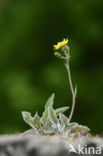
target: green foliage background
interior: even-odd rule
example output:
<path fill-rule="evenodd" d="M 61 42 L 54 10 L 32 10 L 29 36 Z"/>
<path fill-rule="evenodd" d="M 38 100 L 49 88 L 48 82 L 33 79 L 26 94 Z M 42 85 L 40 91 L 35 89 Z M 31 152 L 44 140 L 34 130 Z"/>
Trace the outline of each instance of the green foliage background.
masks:
<path fill-rule="evenodd" d="M 92 0 L 78 0 L 80 1 L 72 0 L 66 0 L 62 1 L 58 0 L 12 0 L 1 0 L 0 3 L 0 133 L 15 133 L 22 132 L 28 128 L 29 128 L 22 119 L 21 111 L 30 111 L 33 115 L 37 110 L 41 116 L 46 101 L 51 94 L 51 93 L 55 92 L 56 95 L 54 104 L 55 108 L 62 106 L 71 106 L 72 98 L 68 83 L 67 73 L 62 62 L 53 56 L 54 51 L 52 45 L 66 37 L 68 37 L 71 51 L 71 69 L 73 84 L 77 84 L 78 90 L 75 112 L 72 121 L 79 122 L 79 124 L 88 125 L 93 133 L 102 133 L 103 129 L 103 80 L 103 61 L 102 57 L 103 43 L 103 1 L 101 0 L 96 1 Z M 66 115 L 68 115 L 68 111 Z"/>

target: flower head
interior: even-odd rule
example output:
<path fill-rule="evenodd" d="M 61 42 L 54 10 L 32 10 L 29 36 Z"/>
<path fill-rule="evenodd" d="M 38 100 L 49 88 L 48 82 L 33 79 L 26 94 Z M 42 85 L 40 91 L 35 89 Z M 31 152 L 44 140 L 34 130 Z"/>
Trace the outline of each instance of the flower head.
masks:
<path fill-rule="evenodd" d="M 57 50 L 65 46 L 66 44 L 67 46 L 68 40 L 69 39 L 63 39 L 63 41 L 59 42 L 55 45 L 53 45 L 54 49 Z"/>

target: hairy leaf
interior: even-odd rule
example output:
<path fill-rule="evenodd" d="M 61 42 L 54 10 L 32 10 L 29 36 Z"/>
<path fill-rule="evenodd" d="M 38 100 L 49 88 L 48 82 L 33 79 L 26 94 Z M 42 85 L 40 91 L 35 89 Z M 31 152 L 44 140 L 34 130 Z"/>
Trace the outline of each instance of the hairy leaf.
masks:
<path fill-rule="evenodd" d="M 49 98 L 47 102 L 46 101 L 45 109 L 48 109 L 48 107 L 52 107 L 53 105 L 55 94 L 53 93 Z"/>
<path fill-rule="evenodd" d="M 45 110 L 42 115 L 41 120 L 41 121 L 45 127 L 46 123 L 47 125 L 48 119 L 48 110 Z"/>
<path fill-rule="evenodd" d="M 24 134 L 29 133 L 27 134 L 34 133 L 34 134 L 38 133 L 38 131 L 34 129 L 30 129 L 26 131 L 22 134 Z"/>
<path fill-rule="evenodd" d="M 58 120 L 56 116 L 56 114 L 53 108 L 54 107 L 49 107 L 48 110 L 48 115 L 51 123 L 55 126 L 59 125 L 58 124 Z"/>
<path fill-rule="evenodd" d="M 34 125 L 37 129 L 41 129 L 41 123 L 40 118 L 36 112 L 36 115 L 34 117 Z"/>
<path fill-rule="evenodd" d="M 72 128 L 77 126 L 79 124 L 75 122 L 73 122 L 68 124 L 67 124 L 65 128 L 66 129 L 72 129 Z"/>
<path fill-rule="evenodd" d="M 31 113 L 27 112 L 22 112 L 22 114 L 24 121 L 28 124 L 33 128 L 35 129 L 34 123 L 34 119 L 31 115 Z"/>
<path fill-rule="evenodd" d="M 53 134 L 54 132 L 53 128 L 49 127 L 43 127 L 42 131 L 43 131 L 44 134 Z"/>
<path fill-rule="evenodd" d="M 73 133 L 78 132 L 85 132 L 86 133 L 90 131 L 90 129 L 88 127 L 80 125 L 77 125 L 71 129 L 72 134 Z"/>
<path fill-rule="evenodd" d="M 63 108 L 59 108 L 55 110 L 57 116 L 61 113 L 63 113 L 69 109 L 69 107 L 61 107 Z"/>
<path fill-rule="evenodd" d="M 62 125 L 67 125 L 68 123 L 68 118 L 63 114 L 59 114 L 59 118 Z"/>

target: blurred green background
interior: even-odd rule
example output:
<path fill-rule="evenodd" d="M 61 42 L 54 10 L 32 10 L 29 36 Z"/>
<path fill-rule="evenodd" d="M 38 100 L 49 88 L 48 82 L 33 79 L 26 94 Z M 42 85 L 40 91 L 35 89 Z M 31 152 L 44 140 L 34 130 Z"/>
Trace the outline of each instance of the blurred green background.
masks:
<path fill-rule="evenodd" d="M 70 106 L 71 109 L 72 98 L 68 82 L 67 74 L 63 63 L 53 56 L 54 51 L 52 46 L 67 36 L 69 39 L 69 44 L 71 51 L 71 69 L 73 84 L 77 84 L 78 90 L 75 112 L 72 120 L 81 124 L 90 127 L 92 133 L 94 134 L 103 132 L 103 1 L 101 0 L 96 1 L 92 0 L 78 0 L 80 1 L 72 0 L 66 0 L 62 1 L 58 0 L 12 0 L 1 0 L 0 3 L 0 133 L 14 133 L 23 132 L 30 127 L 22 120 L 21 111 L 29 111 L 33 114 L 37 111 L 41 116 L 46 101 L 53 92 L 56 94 L 54 107 Z M 65 114 L 68 115 L 69 111 Z"/>

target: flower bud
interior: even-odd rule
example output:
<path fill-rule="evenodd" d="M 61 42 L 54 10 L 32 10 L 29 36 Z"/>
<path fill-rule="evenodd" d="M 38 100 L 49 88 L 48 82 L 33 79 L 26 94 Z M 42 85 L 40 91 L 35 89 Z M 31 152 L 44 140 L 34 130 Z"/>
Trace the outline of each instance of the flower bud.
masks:
<path fill-rule="evenodd" d="M 61 54 L 59 52 L 55 52 L 54 55 L 59 58 L 61 58 Z"/>

